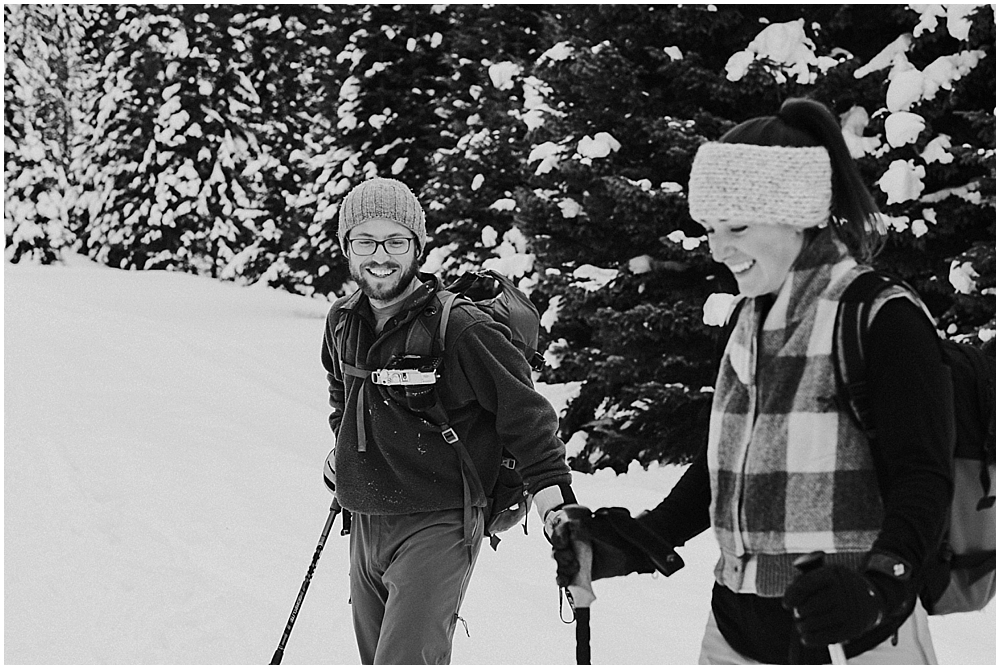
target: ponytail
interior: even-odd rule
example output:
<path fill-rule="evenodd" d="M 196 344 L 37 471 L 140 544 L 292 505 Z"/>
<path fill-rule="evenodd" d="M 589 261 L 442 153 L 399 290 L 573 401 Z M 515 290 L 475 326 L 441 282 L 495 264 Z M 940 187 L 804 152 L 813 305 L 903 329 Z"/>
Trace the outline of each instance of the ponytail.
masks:
<path fill-rule="evenodd" d="M 753 144 L 767 146 L 823 146 L 828 152 L 832 169 L 832 195 L 830 225 L 836 235 L 847 247 L 853 256 L 863 262 L 870 262 L 880 249 L 883 241 L 878 219 L 880 215 L 877 205 L 865 184 L 844 140 L 839 123 L 825 106 L 815 101 L 802 98 L 792 98 L 785 101 L 775 116 L 751 119 L 728 131 L 719 141 L 729 143 Z"/>
<path fill-rule="evenodd" d="M 812 100 L 801 98 L 790 98 L 783 103 L 777 115 L 788 126 L 800 129 L 816 139 L 829 152 L 832 168 L 832 182 L 831 225 L 838 237 L 844 242 L 855 257 L 866 262 L 870 261 L 881 248 L 883 239 L 878 222 L 880 214 L 878 207 L 863 180 L 856 164 L 844 140 L 841 127 L 826 106 Z"/>

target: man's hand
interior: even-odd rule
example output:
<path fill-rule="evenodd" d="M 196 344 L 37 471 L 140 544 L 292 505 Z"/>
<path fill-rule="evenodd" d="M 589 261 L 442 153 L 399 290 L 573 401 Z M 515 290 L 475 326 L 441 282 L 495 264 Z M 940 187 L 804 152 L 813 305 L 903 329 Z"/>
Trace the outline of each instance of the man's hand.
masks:
<path fill-rule="evenodd" d="M 544 531 L 553 547 L 553 557 L 557 563 L 557 585 L 570 588 L 574 607 L 587 608 L 596 598 L 591 587 L 592 575 L 593 547 L 589 524 L 593 513 L 586 507 L 575 504 L 567 504 L 547 514 Z"/>
<path fill-rule="evenodd" d="M 590 542 L 589 523 L 593 515 L 589 508 L 579 505 L 565 505 L 546 514 L 544 532 L 552 547 L 552 555 L 557 564 L 557 583 L 561 588 L 570 585 L 576 578 L 580 570 L 580 562 L 574 547 L 574 542 Z"/>

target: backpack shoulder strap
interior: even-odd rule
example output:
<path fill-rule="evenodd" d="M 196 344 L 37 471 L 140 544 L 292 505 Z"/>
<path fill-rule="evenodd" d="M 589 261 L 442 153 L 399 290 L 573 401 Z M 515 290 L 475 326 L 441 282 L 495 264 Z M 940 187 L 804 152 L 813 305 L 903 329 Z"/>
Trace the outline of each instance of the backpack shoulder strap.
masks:
<path fill-rule="evenodd" d="M 349 297 L 338 300 L 333 307 L 334 320 L 332 337 L 335 352 L 339 360 L 342 371 L 345 366 L 345 356 L 350 329 L 351 321 L 356 317 L 355 308 L 361 296 L 361 291 L 359 290 Z M 346 384 L 346 375 L 344 380 Z"/>
<path fill-rule="evenodd" d="M 443 356 L 445 349 L 445 339 L 452 309 L 458 295 L 448 290 L 440 290 L 423 312 L 410 323 L 404 350 L 407 355 L 430 356 Z M 452 427 L 437 390 L 432 391 L 433 403 L 422 411 L 426 419 L 440 429 L 446 442 L 451 443 L 458 441 L 458 437 Z"/>
<path fill-rule="evenodd" d="M 439 290 L 435 297 L 419 316 L 412 321 L 408 331 L 404 350 L 407 354 L 424 356 L 443 355 L 445 348 L 445 337 L 454 301 L 460 296 L 448 290 Z"/>
<path fill-rule="evenodd" d="M 871 311 L 880 293 L 895 284 L 889 276 L 876 271 L 869 271 L 861 274 L 854 279 L 842 295 L 838 307 L 833 348 L 834 371 L 838 394 L 842 399 L 843 406 L 857 426 L 861 428 L 870 440 L 874 440 L 874 429 L 870 415 L 870 405 L 865 374 L 865 361 L 863 347 L 863 339 L 871 318 Z"/>
<path fill-rule="evenodd" d="M 346 319 L 337 311 L 333 331 L 333 341 L 336 354 L 341 361 L 343 360 L 343 353 L 346 342 L 345 342 L 347 331 L 345 325 Z"/>
<path fill-rule="evenodd" d="M 345 315 L 339 315 L 334 326 L 333 338 L 335 350 L 340 366 L 345 392 L 347 392 L 349 378 L 359 379 L 363 384 L 372 370 L 363 368 L 348 362 L 345 357 L 349 328 L 347 324 L 349 320 L 356 317 L 352 310 Z M 365 394 L 363 388 L 359 393 L 355 414 L 355 418 L 357 426 L 358 451 L 364 453 L 367 449 L 367 436 L 364 422 L 365 406 Z"/>
<path fill-rule="evenodd" d="M 345 316 L 338 317 L 334 326 L 333 340 L 336 353 L 343 376 L 343 381 L 346 387 L 348 377 L 365 378 L 371 370 L 360 368 L 346 361 L 345 357 L 346 345 L 349 334 L 348 321 L 354 317 L 353 313 L 349 313 Z"/>
<path fill-rule="evenodd" d="M 438 392 L 432 390 L 433 403 L 422 411 L 424 418 L 439 429 L 445 442 L 453 447 L 459 460 L 463 489 L 463 513 L 464 541 L 470 552 L 478 539 L 475 530 L 475 518 L 472 507 L 486 505 L 486 493 L 473 460 L 468 450 L 452 426 Z M 440 290 L 421 315 L 414 319 L 407 334 L 405 350 L 407 354 L 425 356 L 444 355 L 447 329 L 453 307 L 459 295 L 449 290 Z"/>

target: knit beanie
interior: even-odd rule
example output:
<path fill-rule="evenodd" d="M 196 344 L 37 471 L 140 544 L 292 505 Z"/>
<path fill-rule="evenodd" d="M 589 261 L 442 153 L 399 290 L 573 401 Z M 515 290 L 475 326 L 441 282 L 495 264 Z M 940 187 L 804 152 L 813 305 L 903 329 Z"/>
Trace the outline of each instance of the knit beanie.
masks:
<path fill-rule="evenodd" d="M 376 177 L 363 182 L 352 189 L 344 199 L 339 210 L 339 226 L 338 235 L 341 248 L 345 248 L 347 235 L 351 229 L 367 221 L 378 218 L 388 219 L 405 227 L 413 232 L 420 249 L 424 247 L 426 240 L 425 215 L 418 200 L 405 184 L 395 179 Z"/>

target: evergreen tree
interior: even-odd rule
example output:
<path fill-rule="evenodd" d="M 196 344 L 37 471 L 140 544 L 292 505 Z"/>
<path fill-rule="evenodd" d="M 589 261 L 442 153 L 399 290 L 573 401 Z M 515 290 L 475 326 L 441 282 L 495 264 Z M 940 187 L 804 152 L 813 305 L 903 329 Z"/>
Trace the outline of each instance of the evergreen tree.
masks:
<path fill-rule="evenodd" d="M 246 225 L 253 235 L 222 272 L 223 277 L 248 282 L 263 281 L 270 285 L 308 294 L 312 294 L 313 274 L 299 271 L 310 225 L 316 215 L 316 200 L 305 194 L 313 171 L 310 148 L 318 145 L 314 137 L 327 135 L 330 124 L 324 114 L 321 75 L 330 65 L 331 53 L 328 44 L 335 32 L 336 15 L 329 8 L 289 5 L 239 7 L 237 14 L 219 17 L 211 32 L 220 35 L 220 25 L 239 26 L 246 39 L 240 66 L 256 92 L 256 102 L 247 121 L 260 147 L 255 159 L 243 170 L 259 174 L 260 190 L 255 200 L 258 210 L 254 221 Z"/>
<path fill-rule="evenodd" d="M 119 7 L 106 21 L 105 68 L 100 77 L 101 96 L 94 102 L 92 131 L 87 141 L 84 193 L 80 200 L 89 217 L 82 248 L 95 259 L 120 268 L 173 269 L 218 275 L 250 236 L 245 222 L 254 220 L 258 211 L 255 200 L 260 191 L 258 173 L 243 174 L 258 149 L 256 138 L 244 129 L 257 94 L 243 71 L 232 61 L 243 47 L 237 34 L 222 51 L 197 40 L 201 24 L 212 21 L 207 13 L 187 14 L 181 8 L 165 6 Z M 216 35 L 214 24 L 204 34 Z"/>
<path fill-rule="evenodd" d="M 544 6 L 537 9 L 541 22 L 525 28 L 538 48 L 506 60 L 482 59 L 474 105 L 464 96 L 454 103 L 471 125 L 455 146 L 438 150 L 438 171 L 423 188 L 438 210 L 435 242 L 451 242 L 442 267 L 447 271 L 494 252 L 510 274 L 523 276 L 552 331 L 548 380 L 584 382 L 563 420 L 564 436 L 585 432 L 585 446 L 574 449 L 574 466 L 582 470 L 610 466 L 622 472 L 630 462 L 685 461 L 703 445 L 714 373 L 713 328 L 703 323 L 703 309 L 710 292 L 736 292 L 726 269 L 712 263 L 700 230 L 687 215 L 683 187 L 696 146 L 751 116 L 773 113 L 787 96 L 813 96 L 844 116 L 845 129 L 863 108 L 873 110 L 868 124 L 856 131 L 859 144 L 886 143 L 883 116 L 889 82 L 885 67 L 869 67 L 885 47 L 912 30 L 921 17 L 908 8 L 849 6 L 730 6 L 724 7 Z M 941 316 L 945 306 L 973 302 L 979 310 L 965 328 L 992 327 L 993 319 L 991 249 L 980 246 L 995 233 L 990 226 L 995 208 L 988 196 L 976 198 L 980 224 L 966 213 L 962 231 L 937 223 L 951 246 L 980 241 L 974 269 L 986 294 L 958 298 L 943 280 L 955 251 L 942 244 L 922 264 L 898 255 L 917 237 L 901 235 L 902 220 L 878 185 L 894 156 L 884 151 L 867 159 L 860 153 L 863 168 L 896 227 L 881 263 L 907 272 Z M 992 73 L 991 10 L 981 9 L 971 35 L 984 78 Z M 969 144 L 973 152 L 991 162 L 992 126 L 980 124 L 984 134 Z M 959 117 L 990 107 L 969 95 L 943 104 L 964 107 Z M 926 51 L 925 62 L 949 57 L 959 46 L 954 41 Z M 956 65 L 954 82 L 992 91 L 992 82 L 978 82 Z M 990 189 L 990 169 L 981 163 L 970 168 L 963 184 L 973 177 Z M 948 300 L 936 304 L 925 279 L 935 279 Z M 476 74 L 456 73 L 460 96 Z"/>
<path fill-rule="evenodd" d="M 83 248 L 94 257 L 117 267 L 178 269 L 249 282 L 261 280 L 290 289 L 285 256 L 304 236 L 303 226 L 314 214 L 298 196 L 309 169 L 302 147 L 315 122 L 307 109 L 317 52 L 324 36 L 324 11 L 281 6 L 258 7 L 185 5 L 122 7 L 104 19 L 105 33 L 94 35 L 95 47 L 105 49 L 104 69 L 99 78 L 101 94 L 95 101 L 85 166 L 81 168 L 86 189 L 81 204 L 89 215 Z"/>
<path fill-rule="evenodd" d="M 317 138 L 310 150 L 314 175 L 306 186 L 306 197 L 315 201 L 316 214 L 312 222 L 297 266 L 300 275 L 311 277 L 316 292 L 330 295 L 350 289 L 349 278 L 336 235 L 339 202 L 354 185 L 375 175 L 398 178 L 417 192 L 427 180 L 429 156 L 441 137 L 438 97 L 450 73 L 444 68 L 441 30 L 447 30 L 446 8 L 419 5 L 367 6 L 348 7 L 337 14 L 337 28 L 328 43 L 332 54 L 327 75 L 320 80 L 327 134 Z"/>
<path fill-rule="evenodd" d="M 858 155 L 893 228 L 882 263 L 916 282 L 944 328 L 993 336 L 995 325 L 995 214 L 993 165 L 994 121 L 982 122 L 990 107 L 982 92 L 995 90 L 992 10 L 984 7 L 971 17 L 969 37 L 948 35 L 944 18 L 918 35 L 913 26 L 921 19 L 914 10 L 848 6 L 674 7 L 559 8 L 569 19 L 557 22 L 573 50 L 546 79 L 555 91 L 550 106 L 567 113 L 554 124 L 548 151 L 559 158 L 551 185 L 527 213 L 541 266 L 550 268 L 536 294 L 558 296 L 561 311 L 551 333 L 564 353 L 552 379 L 584 381 L 563 422 L 565 437 L 581 429 L 588 437 L 573 462 L 580 470 L 610 466 L 622 472 L 630 461 L 685 461 L 703 444 L 713 374 L 706 346 L 712 331 L 702 323 L 700 311 L 706 295 L 729 282 L 728 271 L 712 264 L 687 215 L 682 195 L 655 191 L 661 180 L 684 184 L 695 146 L 752 116 L 773 113 L 785 97 L 809 96 L 828 104 L 847 122 L 863 113 L 869 121 L 853 127 L 857 144 L 872 149 Z M 902 35 L 924 76 L 918 100 L 925 128 L 909 142 L 895 138 L 891 120 L 896 75 L 909 71 L 898 57 L 881 64 L 878 53 Z M 585 166 L 579 140 L 602 130 L 615 139 L 611 152 Z M 930 194 L 915 186 L 909 170 L 899 177 L 895 160 L 940 179 Z M 604 287 L 566 277 L 570 270 L 581 280 L 593 275 L 582 264 L 588 261 L 606 270 Z M 575 225 L 560 204 L 572 198 L 587 225 Z M 957 280 L 970 294 L 956 296 L 947 279 L 950 266 Z M 932 95 L 934 83 L 944 78 L 939 95 Z M 639 256 L 644 243 L 650 257 Z"/>
<path fill-rule="evenodd" d="M 74 198 L 69 166 L 73 146 L 76 91 L 72 75 L 77 55 L 74 45 L 78 43 L 78 30 L 87 8 L 61 5 L 4 5 L 5 56 L 4 65 L 4 124 L 5 184 L 4 205 L 6 258 L 13 263 L 26 259 L 47 263 L 58 257 L 61 249 L 72 243 L 70 211 Z"/>
<path fill-rule="evenodd" d="M 417 192 L 428 212 L 429 247 L 425 268 L 451 276 L 483 263 L 518 279 L 542 313 L 549 366 L 542 379 L 580 384 L 561 423 L 576 469 L 627 468 L 630 462 L 686 462 L 705 442 L 723 306 L 736 287 L 728 270 L 712 261 L 700 226 L 688 217 L 685 190 L 696 147 L 750 117 L 774 113 L 787 97 L 812 97 L 840 116 L 844 134 L 884 214 L 890 237 L 877 264 L 900 273 L 920 290 L 942 329 L 954 336 L 994 340 L 995 328 L 995 31 L 993 7 L 922 5 L 341 5 L 328 6 L 104 5 L 60 11 L 40 6 L 5 8 L 8 66 L 5 72 L 7 255 L 51 261 L 73 238 L 92 257 L 117 267 L 177 269 L 331 298 L 353 289 L 336 235 L 338 206 L 350 188 L 374 174 L 399 178 Z M 66 106 L 80 111 L 66 124 Z"/>
<path fill-rule="evenodd" d="M 432 248 L 427 270 L 438 270 L 446 252 L 460 257 L 475 245 L 490 217 L 495 185 L 467 200 L 466 194 L 476 192 L 475 174 L 465 174 L 475 166 L 452 160 L 478 141 L 471 138 L 490 115 L 484 59 L 509 52 L 519 59 L 534 49 L 531 29 L 538 11 L 531 7 L 511 6 L 355 6 L 341 15 L 339 37 L 334 34 L 330 47 L 337 49 L 333 66 L 325 82 L 329 107 L 326 117 L 336 123 L 312 160 L 317 170 L 309 197 L 317 198 L 317 215 L 310 229 L 307 245 L 313 256 L 301 262 L 302 271 L 311 272 L 318 292 L 325 294 L 341 293 L 351 288 L 336 236 L 338 204 L 356 183 L 375 175 L 397 178 L 408 184 L 427 204 L 428 228 Z M 520 132 L 494 117 L 492 123 L 502 133 Z M 487 166 L 495 172 L 513 167 L 492 162 Z M 491 142 L 502 146 L 505 139 Z"/>

